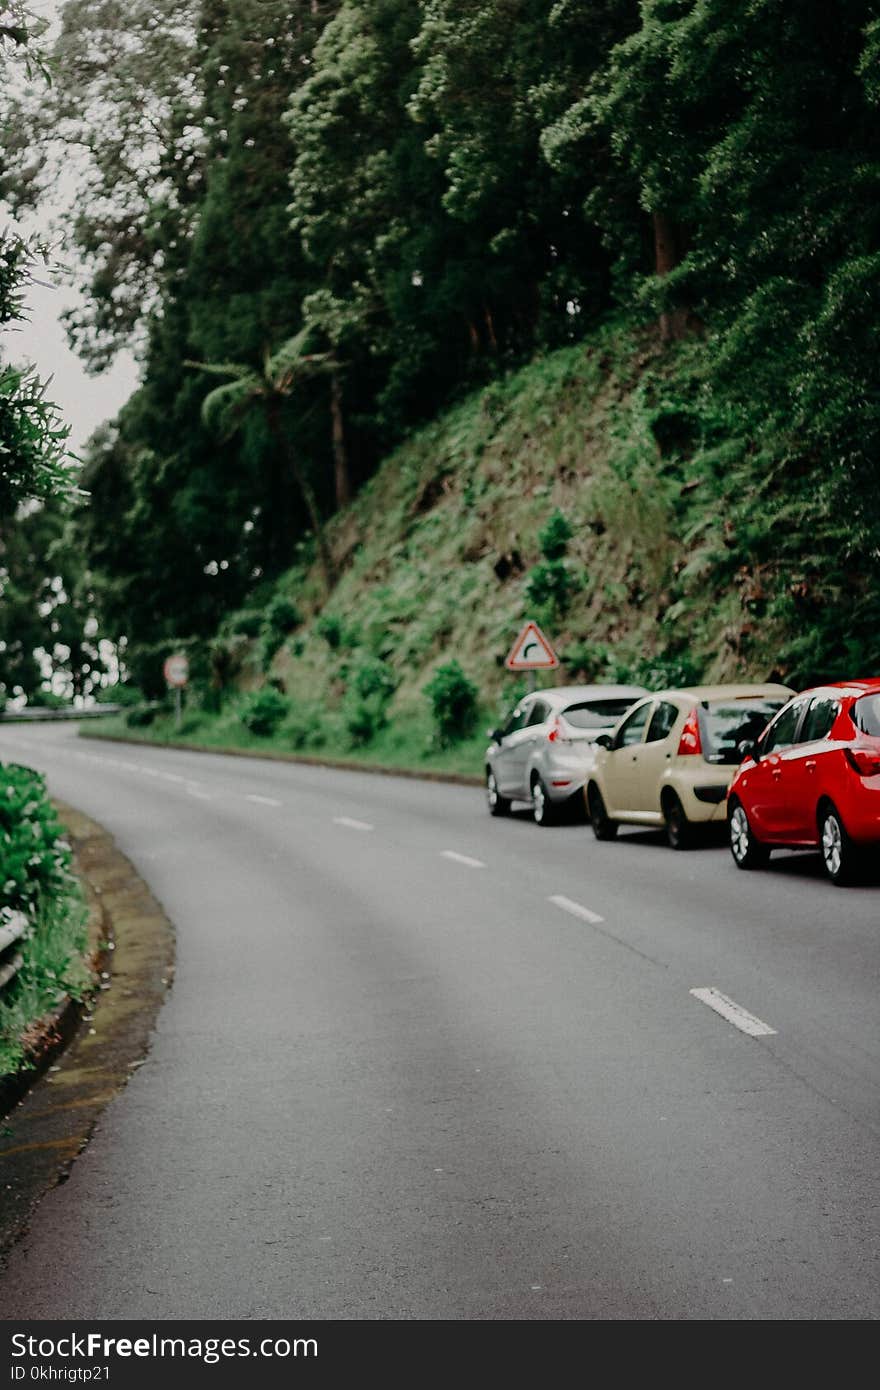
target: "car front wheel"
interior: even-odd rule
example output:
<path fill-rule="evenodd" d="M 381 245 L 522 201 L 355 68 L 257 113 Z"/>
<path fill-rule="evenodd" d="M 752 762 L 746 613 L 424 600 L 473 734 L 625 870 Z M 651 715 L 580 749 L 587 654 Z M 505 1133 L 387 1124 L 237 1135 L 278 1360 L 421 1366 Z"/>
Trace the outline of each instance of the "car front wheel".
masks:
<path fill-rule="evenodd" d="M 494 772 L 490 769 L 487 773 L 486 784 L 487 803 L 490 814 L 494 817 L 505 816 L 511 811 L 511 801 L 501 796 Z"/>
<path fill-rule="evenodd" d="M 769 861 L 770 855 L 769 849 L 755 838 L 746 813 L 741 803 L 735 802 L 730 811 L 729 824 L 730 845 L 732 856 L 738 868 L 746 870 L 765 867 Z"/>
<path fill-rule="evenodd" d="M 857 850 L 847 834 L 839 814 L 833 805 L 828 805 L 822 812 L 820 818 L 820 848 L 825 869 L 828 876 L 835 885 L 843 886 L 856 880 L 861 866 Z"/>

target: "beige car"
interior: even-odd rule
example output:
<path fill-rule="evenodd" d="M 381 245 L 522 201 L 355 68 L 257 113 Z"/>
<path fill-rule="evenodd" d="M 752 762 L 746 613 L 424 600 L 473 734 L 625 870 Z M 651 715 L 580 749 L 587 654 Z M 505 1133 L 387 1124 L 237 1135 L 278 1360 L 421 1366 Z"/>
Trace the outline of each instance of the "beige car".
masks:
<path fill-rule="evenodd" d="M 588 812 L 597 840 L 613 839 L 620 823 L 647 826 L 665 826 L 670 846 L 681 850 L 693 842 L 697 825 L 725 821 L 727 790 L 742 759 L 743 745 L 752 744 L 772 717 L 796 693 L 781 684 L 721 685 L 663 691 L 637 702 L 611 733 L 597 739 L 597 757 L 585 789 Z"/>

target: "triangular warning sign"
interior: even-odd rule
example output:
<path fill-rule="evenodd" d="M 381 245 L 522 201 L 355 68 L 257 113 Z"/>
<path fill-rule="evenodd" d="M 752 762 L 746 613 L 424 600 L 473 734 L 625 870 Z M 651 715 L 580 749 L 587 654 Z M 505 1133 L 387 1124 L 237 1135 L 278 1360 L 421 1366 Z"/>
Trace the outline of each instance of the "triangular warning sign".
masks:
<path fill-rule="evenodd" d="M 517 638 L 505 662 L 508 669 L 516 671 L 543 669 L 553 669 L 559 667 L 559 660 L 548 640 L 534 622 L 528 622 Z"/>

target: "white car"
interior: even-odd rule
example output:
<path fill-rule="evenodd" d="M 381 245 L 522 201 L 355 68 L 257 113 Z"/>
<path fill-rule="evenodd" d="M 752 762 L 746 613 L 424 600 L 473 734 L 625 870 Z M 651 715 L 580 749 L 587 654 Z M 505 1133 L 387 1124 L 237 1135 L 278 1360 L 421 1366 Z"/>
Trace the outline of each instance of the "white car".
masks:
<path fill-rule="evenodd" d="M 583 810 L 583 788 L 594 763 L 596 738 L 612 729 L 634 703 L 648 692 L 641 686 L 592 685 L 549 688 L 528 694 L 518 703 L 504 727 L 490 731 L 491 744 L 486 753 L 485 765 L 488 808 L 493 817 L 507 814 L 515 800 L 531 804 L 536 822 L 545 826 L 561 818 L 565 809 Z"/>

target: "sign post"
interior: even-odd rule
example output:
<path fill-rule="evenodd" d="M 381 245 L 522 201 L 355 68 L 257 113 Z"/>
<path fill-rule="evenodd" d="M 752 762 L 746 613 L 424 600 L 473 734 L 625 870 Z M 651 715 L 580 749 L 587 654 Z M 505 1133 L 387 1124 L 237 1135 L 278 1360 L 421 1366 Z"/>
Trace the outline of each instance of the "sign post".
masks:
<path fill-rule="evenodd" d="M 535 690 L 535 673 L 539 670 L 547 670 L 559 668 L 559 659 L 549 641 L 536 624 L 531 620 L 522 628 L 506 659 L 505 664 L 510 671 L 526 671 L 529 675 L 530 690 Z"/>
<path fill-rule="evenodd" d="M 183 653 L 175 653 L 168 657 L 165 662 L 163 668 L 166 683 L 175 690 L 175 726 L 177 731 L 181 729 L 182 715 L 182 691 L 188 681 L 189 670 L 187 656 Z"/>

